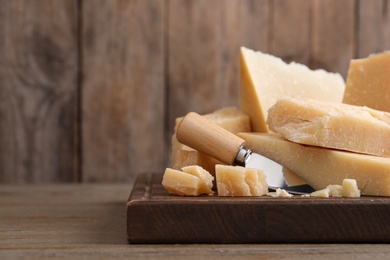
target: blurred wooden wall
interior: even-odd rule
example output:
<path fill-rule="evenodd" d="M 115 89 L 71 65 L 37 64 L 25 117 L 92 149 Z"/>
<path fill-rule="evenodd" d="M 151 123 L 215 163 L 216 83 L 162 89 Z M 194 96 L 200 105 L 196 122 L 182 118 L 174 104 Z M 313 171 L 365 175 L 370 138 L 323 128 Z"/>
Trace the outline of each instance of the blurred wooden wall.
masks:
<path fill-rule="evenodd" d="M 350 59 L 390 49 L 390 10 L 386 0 L 163 0 L 0 0 L 0 183 L 79 182 L 129 182 L 140 172 L 162 172 L 169 162 L 170 140 L 175 118 L 191 111 L 206 113 L 225 106 L 239 105 L 239 47 L 244 46 L 279 56 L 288 61 L 294 61 L 346 75 Z"/>

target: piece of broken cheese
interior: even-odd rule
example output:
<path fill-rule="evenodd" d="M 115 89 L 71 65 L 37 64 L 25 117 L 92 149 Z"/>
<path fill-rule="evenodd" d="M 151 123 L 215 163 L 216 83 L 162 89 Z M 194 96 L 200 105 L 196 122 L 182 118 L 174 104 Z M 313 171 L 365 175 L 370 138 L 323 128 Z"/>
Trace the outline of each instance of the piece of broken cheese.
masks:
<path fill-rule="evenodd" d="M 266 195 L 273 197 L 277 197 L 288 198 L 293 196 L 293 195 L 289 193 L 284 189 L 278 188 L 273 192 L 266 193 L 268 194 Z"/>
<path fill-rule="evenodd" d="M 281 135 L 291 141 L 303 144 L 325 147 L 381 156 L 390 157 L 390 113 L 359 106 L 300 98 L 293 98 L 289 97 L 278 100 L 275 105 L 270 108 L 267 121 L 269 127 L 272 131 Z"/>
<path fill-rule="evenodd" d="M 176 137 L 176 131 L 177 127 L 181 121 L 182 117 L 176 119 L 176 123 L 173 136 L 172 135 L 171 167 L 178 170 L 185 166 L 192 165 L 198 165 L 205 169 L 213 175 L 214 175 L 215 171 L 215 165 L 223 163 L 205 154 L 180 143 Z M 239 132 L 247 132 L 251 131 L 250 126 L 249 116 L 245 114 L 235 107 L 226 107 L 209 114 L 203 115 L 206 119 L 235 134 Z"/>
<path fill-rule="evenodd" d="M 320 190 L 326 188 L 329 184 L 340 183 L 345 179 L 355 179 L 362 195 L 383 196 L 390 196 L 390 158 L 367 155 L 312 146 L 303 145 L 289 141 L 275 134 L 257 133 L 239 133 L 238 135 L 246 141 L 246 145 L 253 151 L 271 159 L 289 168 L 305 180 L 316 190 Z"/>
<path fill-rule="evenodd" d="M 281 59 L 271 55 L 241 47 L 240 55 L 241 71 L 241 110 L 250 117 L 252 130 L 254 132 L 268 132 L 268 128 L 266 124 L 268 109 L 279 99 L 286 96 L 303 97 L 327 101 L 341 102 L 343 98 L 345 87 L 345 83 L 342 76 L 337 73 L 331 73 L 324 70 L 312 70 L 302 64 L 292 62 L 288 64 Z"/>
<path fill-rule="evenodd" d="M 199 178 L 203 181 L 206 186 L 208 190 L 211 190 L 213 186 L 214 177 L 206 170 L 201 167 L 197 165 L 189 165 L 191 166 L 186 166 L 182 168 L 182 171 L 186 173 L 190 174 Z"/>
<path fill-rule="evenodd" d="M 352 179 L 344 179 L 342 185 L 342 196 L 347 197 L 359 197 L 361 196 L 361 192 L 358 188 L 358 186 L 356 180 Z"/>
<path fill-rule="evenodd" d="M 334 197 L 342 197 L 343 195 L 343 187 L 342 185 L 334 184 L 332 185 L 328 185 L 327 188 L 329 191 L 329 196 Z M 343 182 L 343 184 L 345 180 L 344 178 Z M 356 180 L 355 181 L 356 183 Z"/>
<path fill-rule="evenodd" d="M 325 189 L 317 190 L 309 194 L 309 196 L 306 196 L 306 193 L 305 196 L 306 197 L 310 197 L 310 196 L 312 197 L 327 198 L 330 196 L 330 193 L 328 188 L 323 188 Z"/>
<path fill-rule="evenodd" d="M 315 197 L 321 197 L 325 198 L 332 197 L 345 197 L 356 198 L 361 196 L 361 193 L 358 187 L 356 180 L 352 179 L 344 179 L 341 185 L 333 184 L 335 185 L 329 185 L 324 189 L 318 190 L 311 193 L 310 196 Z"/>
<path fill-rule="evenodd" d="M 366 58 L 360 59 L 352 59 L 350 62 L 346 83 L 346 87 L 343 102 L 349 104 L 363 106 L 367 106 L 374 109 L 390 112 L 390 90 L 389 86 L 390 78 L 390 51 L 381 53 L 373 54 Z"/>
<path fill-rule="evenodd" d="M 213 185 L 213 181 L 214 177 L 209 173 L 205 170 L 199 166 L 193 165 L 195 166 L 189 166 L 182 168 L 182 171 L 177 170 L 169 168 L 166 168 L 163 176 L 162 185 L 169 193 L 184 196 L 198 196 L 203 194 L 207 194 L 212 195 L 213 193 L 212 189 Z"/>
<path fill-rule="evenodd" d="M 221 196 L 261 196 L 267 194 L 268 190 L 268 185 L 266 181 L 266 177 L 262 171 L 258 169 L 254 169 L 237 166 L 221 165 L 219 164 L 215 166 L 216 168 L 216 179 L 218 195 Z"/>

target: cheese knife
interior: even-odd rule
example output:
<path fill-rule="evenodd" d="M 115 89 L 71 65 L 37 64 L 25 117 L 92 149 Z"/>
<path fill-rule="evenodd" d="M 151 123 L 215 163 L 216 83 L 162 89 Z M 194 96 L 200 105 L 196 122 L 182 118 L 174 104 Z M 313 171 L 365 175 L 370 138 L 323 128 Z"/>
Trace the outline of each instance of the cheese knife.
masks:
<path fill-rule="evenodd" d="M 306 184 L 294 186 L 288 186 L 285 182 L 283 174 L 283 166 L 263 156 L 253 152 L 245 145 L 245 140 L 232 133 L 194 112 L 189 112 L 182 120 L 178 126 L 176 134 L 178 141 L 192 148 L 202 152 L 229 165 L 237 165 L 252 168 L 262 169 L 267 178 L 267 182 L 270 190 L 275 190 L 279 188 L 284 189 L 290 193 L 295 194 L 307 194 L 315 191 L 310 185 Z"/>

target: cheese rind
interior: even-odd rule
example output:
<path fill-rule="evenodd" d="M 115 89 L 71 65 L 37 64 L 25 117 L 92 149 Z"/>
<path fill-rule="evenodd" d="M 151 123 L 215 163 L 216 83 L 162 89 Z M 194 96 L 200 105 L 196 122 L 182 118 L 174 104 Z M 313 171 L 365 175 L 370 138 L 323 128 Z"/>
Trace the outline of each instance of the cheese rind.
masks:
<path fill-rule="evenodd" d="M 200 178 L 198 176 L 194 175 L 170 168 L 166 168 L 163 176 L 162 185 L 169 193 L 184 196 L 198 196 L 203 194 L 207 194 L 211 195 L 213 192 L 210 187 L 208 187 L 204 181 Z"/>
<path fill-rule="evenodd" d="M 361 153 L 390 157 L 390 113 L 379 111 L 365 107 L 349 105 L 340 103 L 326 102 L 315 100 L 299 98 L 284 98 L 277 101 L 275 105 L 271 107 L 267 121 L 269 127 L 272 131 L 281 135 L 287 139 L 294 142 L 311 145 L 344 150 Z"/>
<path fill-rule="evenodd" d="M 373 156 L 334 150 L 319 147 L 303 145 L 286 140 L 279 136 L 272 134 L 250 133 L 239 133 L 238 135 L 245 140 L 247 145 L 250 149 L 287 167 L 303 178 L 309 184 L 316 190 L 324 189 L 329 185 L 336 183 L 341 183 L 345 179 L 355 179 L 363 195 L 384 196 L 390 196 L 390 158 Z"/>
<path fill-rule="evenodd" d="M 216 165 L 216 179 L 218 195 L 221 196 L 262 196 L 268 192 L 268 186 L 266 181 L 266 177 L 261 170 L 255 169 L 246 168 L 239 166 Z"/>
<path fill-rule="evenodd" d="M 328 101 L 341 102 L 343 97 L 345 87 L 345 83 L 341 75 L 336 73 L 330 73 L 323 70 L 311 70 L 306 66 L 302 64 L 291 62 L 289 65 L 279 58 L 271 55 L 241 47 L 240 57 L 241 67 L 241 108 L 243 112 L 249 115 L 253 132 L 268 132 L 266 121 L 268 110 L 277 100 L 285 96 L 304 97 Z"/>
<path fill-rule="evenodd" d="M 178 170 L 185 166 L 194 165 L 199 165 L 213 175 L 215 174 L 215 164 L 223 164 L 223 163 L 205 154 L 180 143 L 176 137 L 176 131 L 177 127 L 181 121 L 182 117 L 176 119 L 176 124 L 174 129 L 174 133 L 171 139 L 171 167 Z M 235 134 L 239 132 L 246 132 L 251 131 L 250 126 L 249 116 L 245 114 L 235 107 L 226 107 L 209 114 L 202 115 L 208 120 Z"/>
<path fill-rule="evenodd" d="M 390 90 L 389 86 L 390 78 L 390 51 L 373 55 L 371 55 L 364 59 L 354 59 L 350 61 L 349 69 L 346 82 L 346 88 L 343 101 L 344 103 L 362 106 L 367 106 L 374 109 L 390 112 Z"/>

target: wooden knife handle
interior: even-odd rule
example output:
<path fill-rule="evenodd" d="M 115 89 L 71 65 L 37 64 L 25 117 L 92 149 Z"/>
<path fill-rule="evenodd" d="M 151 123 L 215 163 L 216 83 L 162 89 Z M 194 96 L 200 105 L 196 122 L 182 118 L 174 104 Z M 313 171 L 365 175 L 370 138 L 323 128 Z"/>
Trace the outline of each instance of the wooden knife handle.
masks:
<path fill-rule="evenodd" d="M 179 142 L 204 153 L 227 164 L 234 164 L 237 153 L 244 144 L 245 140 L 217 125 L 209 121 L 205 118 L 194 112 L 189 112 L 182 120 L 178 126 L 176 135 Z"/>

